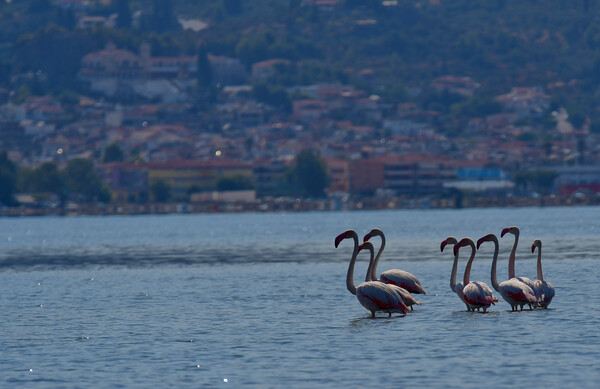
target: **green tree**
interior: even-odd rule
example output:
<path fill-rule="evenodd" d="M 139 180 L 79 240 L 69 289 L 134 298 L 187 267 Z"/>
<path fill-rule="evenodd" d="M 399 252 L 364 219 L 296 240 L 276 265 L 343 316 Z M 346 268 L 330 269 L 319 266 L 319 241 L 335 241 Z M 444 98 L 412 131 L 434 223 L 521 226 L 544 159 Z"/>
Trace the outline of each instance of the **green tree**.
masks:
<path fill-rule="evenodd" d="M 102 161 L 105 163 L 114 162 L 119 162 L 124 160 L 124 156 L 123 152 L 120 147 L 117 143 L 112 143 L 105 148 Z"/>
<path fill-rule="evenodd" d="M 64 171 L 66 187 L 71 197 L 86 202 L 91 202 L 95 201 L 106 202 L 110 202 L 110 193 L 108 189 L 102 182 L 101 178 L 96 172 L 92 161 L 87 159 L 80 158 L 76 158 L 69 161 Z"/>
<path fill-rule="evenodd" d="M 237 174 L 232 176 L 223 176 L 218 179 L 216 184 L 217 190 L 222 191 L 227 191 L 242 190 L 253 189 L 254 185 L 252 179 L 246 175 L 241 174 Z"/>
<path fill-rule="evenodd" d="M 175 16 L 173 6 L 174 1 L 168 0 L 153 0 L 152 2 L 153 6 L 152 11 L 152 21 L 151 30 L 156 32 L 161 33 L 178 29 L 178 23 Z"/>
<path fill-rule="evenodd" d="M 63 195 L 65 187 L 64 180 L 64 176 L 55 163 L 47 162 L 32 170 L 27 176 L 27 183 L 24 183 L 24 190 L 28 192 L 37 193 L 52 193 L 61 196 Z"/>
<path fill-rule="evenodd" d="M 116 24 L 118 28 L 129 29 L 131 28 L 131 24 L 132 20 L 131 12 L 129 6 L 129 0 L 118 0 L 117 7 L 117 11 L 118 15 L 117 19 Z"/>
<path fill-rule="evenodd" d="M 315 197 L 323 197 L 325 194 L 325 190 L 329 184 L 329 178 L 325 162 L 316 152 L 306 150 L 301 152 L 297 155 L 295 164 L 289 174 L 289 179 L 292 191 L 302 196 Z"/>
<path fill-rule="evenodd" d="M 517 172 L 514 178 L 515 184 L 522 189 L 527 190 L 535 190 L 539 192 L 548 192 L 554 187 L 554 181 L 557 176 L 556 172 L 552 170 L 542 169 L 537 170 L 521 171 Z"/>
<path fill-rule="evenodd" d="M 198 87 L 203 89 L 208 88 L 212 85 L 213 79 L 213 72 L 211 64 L 208 57 L 208 52 L 207 48 L 205 44 L 201 44 L 198 52 L 197 69 L 197 77 Z"/>
<path fill-rule="evenodd" d="M 152 182 L 150 186 L 150 190 L 153 201 L 161 203 L 167 202 L 171 196 L 171 188 L 169 184 L 163 180 L 159 179 Z"/>
<path fill-rule="evenodd" d="M 222 0 L 222 3 L 223 7 L 227 13 L 227 14 L 232 15 L 238 15 L 242 13 L 243 9 L 243 4 L 241 0 Z"/>
<path fill-rule="evenodd" d="M 7 205 L 12 205 L 15 203 L 14 196 L 13 198 L 16 189 L 17 179 L 17 166 L 9 159 L 6 152 L 0 152 L 0 204 Z"/>

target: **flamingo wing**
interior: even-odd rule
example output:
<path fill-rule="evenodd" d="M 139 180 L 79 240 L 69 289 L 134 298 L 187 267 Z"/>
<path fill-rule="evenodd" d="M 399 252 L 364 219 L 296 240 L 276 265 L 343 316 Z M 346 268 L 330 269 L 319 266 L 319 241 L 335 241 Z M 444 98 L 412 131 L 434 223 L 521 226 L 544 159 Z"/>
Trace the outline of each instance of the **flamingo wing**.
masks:
<path fill-rule="evenodd" d="M 372 312 L 377 311 L 394 312 L 405 313 L 409 312 L 409 308 L 404 304 L 400 295 L 388 286 L 380 282 L 365 282 L 357 287 L 357 297 L 360 303 Z"/>
<path fill-rule="evenodd" d="M 537 280 L 533 281 L 534 286 L 533 290 L 537 299 L 542 307 L 546 308 L 551 302 L 555 294 L 555 290 L 553 286 L 548 282 L 544 280 Z"/>
<path fill-rule="evenodd" d="M 404 304 L 408 306 L 417 305 L 421 305 L 421 303 L 415 300 L 413 296 L 405 289 L 396 285 L 391 284 L 387 284 L 388 286 L 389 287 L 393 289 L 401 298 Z"/>
<path fill-rule="evenodd" d="M 471 282 L 463 288 L 463 294 L 467 303 L 471 305 L 478 306 L 483 306 L 488 307 L 491 305 L 495 304 L 493 298 L 485 291 L 480 282 Z"/>
<path fill-rule="evenodd" d="M 499 286 L 500 292 L 506 300 L 511 300 L 515 302 L 520 302 L 528 304 L 533 304 L 537 303 L 537 299 L 532 289 L 528 286 L 522 282 L 515 278 L 502 282 Z"/>
<path fill-rule="evenodd" d="M 410 273 L 402 270 L 396 269 L 390 269 L 380 274 L 380 280 L 388 284 L 396 285 L 405 289 L 411 293 L 422 294 L 427 294 L 421 285 L 420 281 L 416 277 Z"/>
<path fill-rule="evenodd" d="M 491 297 L 494 303 L 501 301 L 495 296 L 494 296 L 492 288 L 484 282 L 474 281 L 473 283 L 477 284 L 477 285 L 481 286 L 481 287 L 485 294 Z"/>

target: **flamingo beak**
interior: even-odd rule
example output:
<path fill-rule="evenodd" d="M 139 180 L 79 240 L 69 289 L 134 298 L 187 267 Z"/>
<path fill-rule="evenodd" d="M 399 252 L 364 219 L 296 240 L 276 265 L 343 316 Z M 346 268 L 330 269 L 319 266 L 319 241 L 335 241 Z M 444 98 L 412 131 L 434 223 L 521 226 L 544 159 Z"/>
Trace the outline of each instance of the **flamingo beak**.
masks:
<path fill-rule="evenodd" d="M 347 237 L 346 234 L 347 233 L 343 233 L 339 235 L 335 238 L 335 247 L 337 248 L 342 240 L 343 240 Z"/>
<path fill-rule="evenodd" d="M 506 227 L 508 228 L 504 228 L 502 231 L 501 236 L 502 238 L 506 233 L 510 232 L 510 227 Z"/>
<path fill-rule="evenodd" d="M 531 248 L 533 254 L 535 251 L 536 246 L 534 243 Z"/>
<path fill-rule="evenodd" d="M 371 232 L 370 232 L 366 234 L 363 239 L 363 242 L 369 241 L 369 240 L 372 236 Z"/>
<path fill-rule="evenodd" d="M 441 252 L 443 252 L 445 247 L 447 244 L 447 240 L 445 240 L 441 242 L 440 248 Z"/>
<path fill-rule="evenodd" d="M 477 249 L 479 249 L 480 245 L 485 242 L 490 240 L 492 235 L 491 233 L 480 238 L 477 242 Z"/>

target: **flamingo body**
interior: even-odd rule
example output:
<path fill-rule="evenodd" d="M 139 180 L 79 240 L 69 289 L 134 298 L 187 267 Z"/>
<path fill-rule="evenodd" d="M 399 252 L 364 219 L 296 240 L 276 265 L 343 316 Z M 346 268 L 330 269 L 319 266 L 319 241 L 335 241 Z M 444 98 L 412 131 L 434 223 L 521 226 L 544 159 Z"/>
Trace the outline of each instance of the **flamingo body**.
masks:
<path fill-rule="evenodd" d="M 555 290 L 553 286 L 547 281 L 543 280 L 534 280 L 533 283 L 534 285 L 533 290 L 541 308 L 547 308 L 550 303 L 555 295 Z"/>
<path fill-rule="evenodd" d="M 394 313 L 406 314 L 409 310 L 397 293 L 393 291 L 390 287 L 383 283 L 374 281 L 361 283 L 357 288 L 356 295 L 358 300 L 367 310 L 371 311 L 373 317 L 375 316 L 375 312 L 380 311 L 385 312 L 389 314 Z"/>
<path fill-rule="evenodd" d="M 516 306 L 520 306 L 522 311 L 524 305 L 537 305 L 537 299 L 532 289 L 524 283 L 516 278 L 512 278 L 499 284 L 499 292 L 502 296 L 511 306 L 512 310 L 516 310 Z"/>
<path fill-rule="evenodd" d="M 385 271 L 381 273 L 380 278 L 381 281 L 387 284 L 392 284 L 402 288 L 409 292 L 419 294 L 427 294 L 416 277 L 409 272 L 397 269 L 391 269 Z"/>
<path fill-rule="evenodd" d="M 379 280 L 387 284 L 392 284 L 400 287 L 411 293 L 420 294 L 427 294 L 417 277 L 406 271 L 395 269 L 391 269 L 381 273 Z M 373 228 L 369 233 L 364 236 L 363 241 L 365 242 L 374 236 L 380 236 L 381 240 L 381 245 L 376 256 L 372 270 L 373 274 L 373 278 L 377 279 L 376 274 L 377 267 L 382 253 L 385 247 L 386 241 L 385 236 L 382 230 L 378 228 Z"/>

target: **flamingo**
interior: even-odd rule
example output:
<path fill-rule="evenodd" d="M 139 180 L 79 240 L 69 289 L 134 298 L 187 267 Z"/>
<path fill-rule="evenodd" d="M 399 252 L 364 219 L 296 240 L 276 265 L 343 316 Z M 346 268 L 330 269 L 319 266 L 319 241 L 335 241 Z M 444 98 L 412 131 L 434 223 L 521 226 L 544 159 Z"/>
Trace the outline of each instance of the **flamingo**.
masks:
<path fill-rule="evenodd" d="M 409 307 L 412 312 L 413 308 L 413 305 L 421 305 L 421 303 L 415 300 L 411 294 L 405 289 L 396 285 L 392 284 L 385 284 L 394 290 L 401 298 L 404 304 Z M 375 274 L 372 269 L 374 262 L 374 248 L 371 242 L 366 241 L 361 245 L 359 247 L 359 251 L 366 248 L 370 250 L 371 256 L 367 272 L 366 281 L 382 282 L 376 278 Z"/>
<path fill-rule="evenodd" d="M 537 246 L 538 250 L 537 265 L 537 278 L 539 279 L 533 281 L 534 286 L 533 290 L 541 308 L 547 308 L 551 302 L 555 294 L 555 290 L 553 286 L 547 281 L 546 282 L 543 278 L 541 260 L 541 252 L 542 244 L 541 240 L 537 239 L 533 242 L 532 249 L 532 253 L 534 253 Z"/>
<path fill-rule="evenodd" d="M 457 283 L 456 280 L 458 264 L 458 253 L 456 252 L 454 256 L 454 260 L 450 280 L 450 287 L 453 292 L 457 294 L 457 295 L 466 306 L 469 311 L 471 310 L 467 302 L 463 293 L 464 282 Z M 445 240 L 441 242 L 440 249 L 442 253 L 445 247 L 450 244 L 455 245 L 459 242 L 454 236 L 448 236 Z M 494 297 L 492 292 L 490 288 L 485 283 L 481 283 L 481 288 L 489 288 L 488 293 L 495 299 L 494 302 L 500 301 Z M 479 284 L 480 282 L 474 281 L 475 284 Z"/>
<path fill-rule="evenodd" d="M 515 262 L 516 250 L 520 233 L 518 226 L 513 226 L 502 229 L 501 237 L 508 233 L 514 234 L 515 238 L 513 246 L 509 259 L 509 279 L 516 278 L 520 281 L 524 283 L 528 286 L 533 290 L 534 286 L 534 281 L 526 277 L 515 277 Z"/>
<path fill-rule="evenodd" d="M 484 314 L 490 306 L 495 304 L 495 299 L 490 287 L 483 282 L 470 282 L 470 273 L 472 264 L 475 257 L 476 249 L 474 241 L 470 238 L 464 238 L 454 245 L 454 253 L 457 258 L 460 248 L 467 245 L 471 247 L 472 251 L 464 273 L 463 285 L 464 285 L 462 292 L 464 296 L 464 300 L 469 310 L 474 312 L 475 309 L 483 309 Z"/>
<path fill-rule="evenodd" d="M 359 249 L 359 242 L 357 233 L 353 230 L 347 230 L 335 238 L 336 249 L 342 240 L 350 238 L 354 239 L 354 247 L 347 273 L 346 284 L 347 288 L 352 294 L 356 295 L 358 300 L 365 308 L 371 312 L 373 319 L 375 316 L 375 312 L 380 311 L 387 312 L 391 318 L 393 311 L 404 315 L 409 311 L 408 307 L 403 303 L 399 295 L 386 284 L 380 282 L 366 281 L 355 288 L 353 277 L 354 267 Z"/>
<path fill-rule="evenodd" d="M 408 272 L 397 269 L 390 269 L 381 273 L 379 280 L 387 284 L 392 284 L 403 288 L 411 293 L 427 295 L 420 282 L 415 276 Z M 373 228 L 369 233 L 364 236 L 363 241 L 367 241 L 374 236 L 381 236 L 381 245 L 376 256 L 372 271 L 373 273 L 372 279 L 376 279 L 376 272 L 378 263 L 385 246 L 386 240 L 383 231 L 378 228 Z"/>
<path fill-rule="evenodd" d="M 531 309 L 532 304 L 537 304 L 537 300 L 532 289 L 517 278 L 511 278 L 499 284 L 497 278 L 497 264 L 499 248 L 498 238 L 493 234 L 488 234 L 478 240 L 477 245 L 478 250 L 483 242 L 493 241 L 495 247 L 491 269 L 491 280 L 493 288 L 501 294 L 505 301 L 507 301 L 511 306 L 512 311 L 516 311 L 519 304 L 522 310 L 525 304 L 529 305 Z M 514 261 L 514 256 L 509 257 L 509 269 L 511 266 L 511 261 Z"/>

